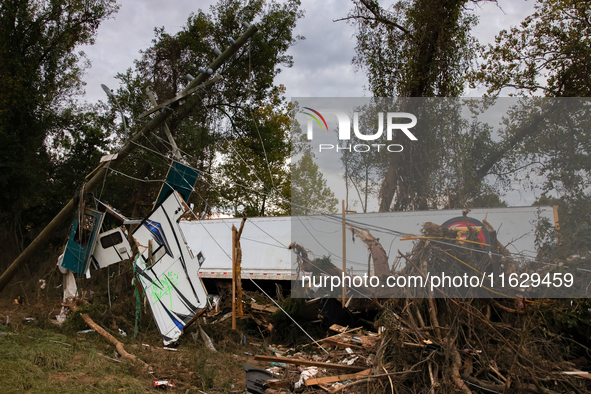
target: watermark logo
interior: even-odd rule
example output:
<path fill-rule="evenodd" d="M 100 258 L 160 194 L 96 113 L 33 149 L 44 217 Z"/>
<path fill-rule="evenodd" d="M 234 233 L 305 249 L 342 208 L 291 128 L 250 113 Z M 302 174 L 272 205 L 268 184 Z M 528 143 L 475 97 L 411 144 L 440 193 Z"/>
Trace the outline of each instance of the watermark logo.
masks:
<path fill-rule="evenodd" d="M 417 120 L 416 116 L 410 113 L 400 112 L 378 112 L 378 129 L 372 134 L 361 133 L 359 126 L 359 112 L 353 112 L 353 131 L 356 138 L 363 141 L 374 141 L 382 137 L 385 129 L 387 141 L 393 141 L 395 131 L 402 131 L 410 141 L 414 141 L 418 140 L 414 134 L 409 130 L 413 127 L 417 125 Z M 308 140 L 313 140 L 314 119 L 321 130 L 328 130 L 327 122 L 322 114 L 335 116 L 338 123 L 338 140 L 345 141 L 351 139 L 351 121 L 348 114 L 343 111 L 334 109 L 324 109 L 316 110 L 309 107 L 302 107 L 306 110 L 301 113 L 308 115 L 306 132 Z M 383 148 L 391 152 L 402 152 L 403 146 L 399 144 L 346 144 L 343 146 L 331 144 L 319 144 L 319 151 L 336 149 L 337 152 L 343 150 L 359 152 L 369 152 L 373 147 L 379 151 Z M 384 114 L 386 119 L 386 127 L 384 127 Z"/>
<path fill-rule="evenodd" d="M 328 131 L 328 127 L 326 122 L 323 116 L 317 111 L 311 108 L 307 107 L 303 107 L 303 108 L 312 112 L 318 116 L 322 121 L 327 131 Z M 322 125 L 317 117 L 313 115 L 308 112 L 302 112 L 305 114 L 313 118 L 317 122 L 320 127 L 321 131 L 322 129 Z M 308 126 L 308 138 L 311 139 L 312 128 L 312 124 L 310 120 Z"/>

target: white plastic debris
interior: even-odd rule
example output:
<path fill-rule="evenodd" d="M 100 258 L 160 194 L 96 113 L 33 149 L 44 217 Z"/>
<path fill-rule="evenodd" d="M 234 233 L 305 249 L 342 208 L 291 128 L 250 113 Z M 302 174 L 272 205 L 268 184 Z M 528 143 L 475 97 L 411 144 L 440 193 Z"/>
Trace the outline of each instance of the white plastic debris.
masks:
<path fill-rule="evenodd" d="M 295 389 L 298 389 L 303 386 L 305 381 L 317 375 L 318 371 L 319 370 L 315 367 L 311 367 L 304 369 L 301 373 L 300 378 L 294 385 Z"/>
<path fill-rule="evenodd" d="M 63 300 L 65 303 L 72 302 L 72 300 L 78 296 L 78 292 L 76 283 L 74 275 L 72 271 L 67 270 L 67 272 L 63 276 L 63 284 L 64 288 L 63 293 Z"/>
<path fill-rule="evenodd" d="M 56 319 L 60 324 L 64 322 L 67 318 L 69 308 L 62 306 L 61 310 L 59 315 L 56 315 Z"/>

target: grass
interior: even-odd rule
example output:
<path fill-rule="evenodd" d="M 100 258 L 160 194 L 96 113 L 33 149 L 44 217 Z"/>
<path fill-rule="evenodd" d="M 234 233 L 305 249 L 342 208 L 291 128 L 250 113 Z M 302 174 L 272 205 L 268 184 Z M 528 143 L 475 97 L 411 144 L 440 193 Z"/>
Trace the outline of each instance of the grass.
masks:
<path fill-rule="evenodd" d="M 243 393 L 245 389 L 244 364 L 258 365 L 251 356 L 260 352 L 266 342 L 257 327 L 247 319 L 238 321 L 238 331 L 232 330 L 230 319 L 212 326 L 201 325 L 213 341 L 218 353 L 213 353 L 206 348 L 199 335 L 195 341 L 191 334 L 197 326 L 190 327 L 178 342 L 178 351 L 162 351 L 162 343 L 150 311 L 143 312 L 139 322 L 139 334 L 137 339 L 132 338 L 135 315 L 135 299 L 129 276 L 121 275 L 119 284 L 114 278 L 111 282 L 112 308 L 106 295 L 99 287 L 86 286 L 87 290 L 92 288 L 96 295 L 90 305 L 80 306 L 79 313 L 73 313 L 61 327 L 49 322 L 61 309 L 61 288 L 57 288 L 58 280 L 54 281 L 44 290 L 40 290 L 37 281 L 31 279 L 31 290 L 26 293 L 27 283 L 22 290 L 19 282 L 12 287 L 13 292 L 0 298 L 0 321 L 10 314 L 10 326 L 0 326 L 0 380 L 2 387 L 0 394 L 15 393 L 134 393 L 158 392 L 195 394 L 201 390 L 207 393 Z M 119 363 L 106 358 L 115 358 L 115 347 L 97 333 L 81 334 L 76 333 L 89 328 L 80 316 L 80 312 L 88 314 L 97 323 L 124 344 L 126 350 L 152 367 L 154 374 L 149 374 L 139 363 L 133 364 L 122 358 Z M 167 389 L 154 389 L 153 380 L 171 380 L 176 387 Z M 24 305 L 13 304 L 14 297 L 23 293 Z M 129 335 L 125 338 L 119 336 L 118 329 L 122 329 Z M 24 323 L 26 317 L 34 317 L 34 322 Z M 243 333 L 247 338 L 247 345 L 242 345 Z"/>
<path fill-rule="evenodd" d="M 138 339 L 120 337 L 111 328 L 102 326 L 123 342 L 127 351 L 149 364 L 153 369 L 152 375 L 138 363 L 134 364 L 124 359 L 117 363 L 106 357 L 115 358 L 115 348 L 97 333 L 77 334 L 72 328 L 81 328 L 79 321 L 72 321 L 59 328 L 39 318 L 32 323 L 24 323 L 21 317 L 27 315 L 26 310 L 21 316 L 12 318 L 9 327 L 0 326 L 0 368 L 3 393 L 138 393 L 153 392 L 196 393 L 200 390 L 218 393 L 243 393 L 245 388 L 243 364 L 252 362 L 252 357 L 244 353 L 257 353 L 257 347 L 239 344 L 241 336 L 227 327 L 204 327 L 214 341 L 218 354 L 207 350 L 199 337 L 195 342 L 189 332 L 181 337 L 177 351 L 164 351 L 158 335 L 154 332 L 141 333 Z M 173 389 L 156 390 L 153 384 L 153 380 L 170 380 L 176 385 Z M 72 319 L 82 319 L 73 314 Z M 148 348 L 143 343 L 152 344 Z"/>
<path fill-rule="evenodd" d="M 2 375 L 3 393 L 111 393 L 115 392 L 142 393 L 149 387 L 147 379 L 137 376 L 128 363 L 116 363 L 98 355 L 106 348 L 98 341 L 77 340 L 73 341 L 65 335 L 38 328 L 26 328 L 17 331 L 4 331 L 5 335 L 0 335 L 0 368 Z M 62 344 L 69 342 L 70 346 Z"/>

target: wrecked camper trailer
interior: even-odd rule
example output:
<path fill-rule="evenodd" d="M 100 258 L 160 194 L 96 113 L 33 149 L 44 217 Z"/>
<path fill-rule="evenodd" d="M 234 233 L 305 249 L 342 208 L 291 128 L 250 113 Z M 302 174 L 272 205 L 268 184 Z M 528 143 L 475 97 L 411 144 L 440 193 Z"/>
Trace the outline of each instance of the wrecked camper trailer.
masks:
<path fill-rule="evenodd" d="M 196 273 L 199 266 L 199 260 L 188 247 L 177 222 L 181 215 L 189 210 L 179 193 L 173 192 L 139 225 L 133 233 L 139 252 L 134 262 L 137 276 L 151 307 L 153 315 L 162 336 L 163 342 L 167 345 L 177 340 L 181 334 L 184 326 L 190 322 L 198 311 L 206 307 L 207 299 L 207 292 L 200 278 Z"/>
<path fill-rule="evenodd" d="M 207 303 L 207 292 L 197 272 L 203 260 L 201 251 L 195 255 L 188 245 L 179 226 L 179 218 L 190 210 L 186 203 L 198 175 L 197 171 L 181 163 L 172 162 L 165 182 L 161 189 L 153 210 L 132 232 L 133 246 L 137 248 L 137 254 L 134 259 L 134 271 L 148 301 L 165 345 L 177 341 L 183 329 Z M 64 291 L 68 288 L 68 294 L 64 293 L 64 300 L 76 293 L 75 284 L 71 279 L 72 272 L 89 276 L 91 267 L 97 269 L 104 268 L 130 258 L 133 254 L 128 235 L 124 226 L 106 231 L 100 232 L 106 214 L 85 208 L 84 215 L 76 215 L 64 253 L 59 259 L 58 264 L 69 286 L 64 285 Z M 106 210 L 125 222 L 125 218 L 110 207 Z M 57 319 L 64 320 L 64 309 Z"/>

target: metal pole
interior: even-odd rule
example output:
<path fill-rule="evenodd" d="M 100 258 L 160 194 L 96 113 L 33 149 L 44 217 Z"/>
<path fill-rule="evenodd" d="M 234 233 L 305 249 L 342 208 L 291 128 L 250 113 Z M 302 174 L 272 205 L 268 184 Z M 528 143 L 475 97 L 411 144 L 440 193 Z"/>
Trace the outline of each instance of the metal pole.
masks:
<path fill-rule="evenodd" d="M 54 232 L 65 222 L 70 220 L 77 207 L 73 198 L 64 207 L 35 239 L 28 246 L 0 277 L 0 292 L 4 289 L 17 272 L 19 268 L 33 256 L 49 239 Z M 147 135 L 164 123 L 170 115 L 170 111 L 162 111 L 151 120 L 145 127 L 132 137 L 130 141 L 119 151 L 115 159 L 102 165 L 96 172 L 92 178 L 85 184 L 84 191 L 88 193 L 95 189 L 105 178 L 109 169 L 117 167 L 136 147 L 138 142 L 143 136 Z M 228 48 L 209 65 L 208 69 L 215 71 L 247 41 L 258 30 L 253 24 L 235 43 Z M 185 92 L 201 84 L 208 86 L 205 82 L 210 74 L 206 73 L 202 73 L 191 82 L 183 92 Z M 196 104 L 196 102 L 189 102 L 182 105 L 177 112 L 177 119 L 186 116 Z"/>

